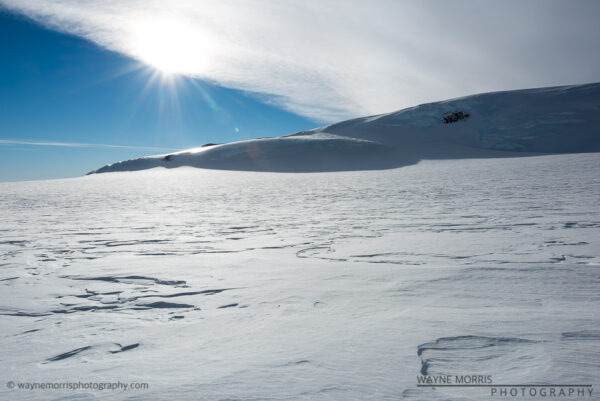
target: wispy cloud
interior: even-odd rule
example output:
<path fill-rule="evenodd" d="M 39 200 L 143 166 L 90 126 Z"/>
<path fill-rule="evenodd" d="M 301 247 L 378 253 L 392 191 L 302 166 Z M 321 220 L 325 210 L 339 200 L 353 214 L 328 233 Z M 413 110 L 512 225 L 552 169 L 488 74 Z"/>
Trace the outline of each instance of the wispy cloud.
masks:
<path fill-rule="evenodd" d="M 333 0 L 274 1 L 264 0 L 105 0 L 0 0 L 7 8 L 24 14 L 49 27 L 84 37 L 112 50 L 168 68 L 174 63 L 185 64 L 184 72 L 188 75 L 213 80 L 221 85 L 270 95 L 269 101 L 294 112 L 327 121 L 394 110 L 420 103 L 485 91 L 595 81 L 600 80 L 600 23 L 600 1 L 534 0 L 474 1 L 462 0 L 432 1 L 375 0 L 371 1 Z"/>
<path fill-rule="evenodd" d="M 155 147 L 137 146 L 102 144 L 79 143 L 63 142 L 37 141 L 28 140 L 0 139 L 0 145 L 20 145 L 39 146 L 62 147 L 89 148 L 101 148 L 134 149 L 139 150 L 162 151 L 175 151 L 179 149 Z"/>

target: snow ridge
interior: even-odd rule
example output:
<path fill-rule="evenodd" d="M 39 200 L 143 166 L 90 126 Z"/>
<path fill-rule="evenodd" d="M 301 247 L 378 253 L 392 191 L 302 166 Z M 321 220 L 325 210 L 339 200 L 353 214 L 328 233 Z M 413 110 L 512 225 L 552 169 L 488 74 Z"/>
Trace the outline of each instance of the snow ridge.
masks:
<path fill-rule="evenodd" d="M 214 169 L 286 172 L 306 172 L 385 169 L 413 164 L 424 159 L 440 159 L 510 157 L 534 154 L 600 152 L 600 83 L 591 84 L 487 93 L 422 105 L 391 113 L 349 120 L 311 130 L 275 138 L 265 138 L 217 145 L 213 144 L 174 153 L 144 157 L 111 164 L 89 173 L 141 170 L 158 167 L 171 168 L 185 166 Z"/>

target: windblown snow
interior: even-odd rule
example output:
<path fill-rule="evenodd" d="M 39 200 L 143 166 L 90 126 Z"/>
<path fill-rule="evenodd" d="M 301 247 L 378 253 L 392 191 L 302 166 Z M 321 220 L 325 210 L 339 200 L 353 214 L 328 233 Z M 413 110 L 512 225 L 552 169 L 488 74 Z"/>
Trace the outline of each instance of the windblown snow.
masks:
<path fill-rule="evenodd" d="M 355 119 L 282 137 L 251 140 L 196 148 L 170 154 L 152 156 L 119 162 L 101 168 L 91 173 L 140 170 L 157 167 L 169 168 L 187 166 L 215 169 L 286 172 L 304 172 L 383 169 L 409 165 L 425 159 L 446 159 L 519 156 L 526 154 L 600 152 L 600 83 L 582 85 L 489 93 L 422 105 L 388 114 Z"/>
<path fill-rule="evenodd" d="M 148 169 L 59 180 L 0 184 L 0 398 L 32 400 L 440 400 L 527 399 L 536 400 L 597 399 L 600 388 L 600 152 L 529 156 L 533 153 L 598 151 L 598 85 L 480 95 L 338 124 L 286 137 L 229 144 L 125 162 L 100 170 L 108 171 Z M 423 387 L 420 379 L 436 380 L 448 376 L 484 378 L 497 386 L 535 384 L 536 395 L 493 395 L 491 387 Z M 372 170 L 311 173 L 305 171 L 360 168 Z M 280 173 L 224 170 L 274 170 Z M 149 169 L 156 166 L 179 166 L 175 169 Z"/>

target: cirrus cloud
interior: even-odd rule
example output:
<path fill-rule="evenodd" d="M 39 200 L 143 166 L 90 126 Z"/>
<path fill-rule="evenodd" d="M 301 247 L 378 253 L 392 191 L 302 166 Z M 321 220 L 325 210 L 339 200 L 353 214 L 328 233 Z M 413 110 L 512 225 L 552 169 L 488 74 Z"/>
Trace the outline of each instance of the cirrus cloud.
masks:
<path fill-rule="evenodd" d="M 0 0 L 7 9 L 23 14 L 48 27 L 88 39 L 103 47 L 155 65 L 191 76 L 214 81 L 220 85 L 266 95 L 263 99 L 287 110 L 319 120 L 328 121 L 391 111 L 425 102 L 487 91 L 600 81 L 600 23 L 600 3 L 596 1 L 510 0 L 500 2 L 455 0 L 445 1 L 349 1 L 183 0 L 173 1 L 151 0 Z"/>

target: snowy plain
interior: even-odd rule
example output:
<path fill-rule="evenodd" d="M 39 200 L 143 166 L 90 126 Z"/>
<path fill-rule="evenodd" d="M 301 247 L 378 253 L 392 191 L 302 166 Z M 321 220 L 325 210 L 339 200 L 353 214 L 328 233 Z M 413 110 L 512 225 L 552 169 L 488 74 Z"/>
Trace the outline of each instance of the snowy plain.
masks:
<path fill-rule="evenodd" d="M 0 387 L 0 399 L 155 400 L 493 400 L 487 388 L 419 388 L 417 375 L 491 375 L 494 383 L 588 383 L 600 390 L 600 153 L 457 160 L 429 160 L 391 170 L 287 174 L 177 168 L 100 174 L 74 179 L 0 184 L 0 377 L 17 382 L 149 382 L 149 390 L 24 390 Z"/>

